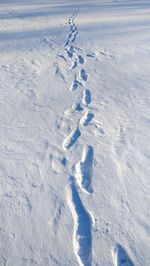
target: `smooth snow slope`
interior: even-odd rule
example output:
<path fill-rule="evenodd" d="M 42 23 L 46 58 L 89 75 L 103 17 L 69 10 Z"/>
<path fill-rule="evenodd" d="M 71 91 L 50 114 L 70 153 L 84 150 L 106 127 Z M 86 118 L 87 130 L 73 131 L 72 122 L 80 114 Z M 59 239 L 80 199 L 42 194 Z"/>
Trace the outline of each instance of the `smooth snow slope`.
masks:
<path fill-rule="evenodd" d="M 69 0 L 0 0 L 0 163 L 0 266 L 29 266 L 33 265 L 46 266 L 78 266 L 150 266 L 150 215 L 149 211 L 150 201 L 149 161 L 150 157 L 149 152 L 150 101 L 149 97 L 150 81 L 150 36 L 149 32 L 150 18 L 150 1 L 142 0 L 129 1 L 125 0 L 104 1 L 96 0 L 73 1 Z"/>

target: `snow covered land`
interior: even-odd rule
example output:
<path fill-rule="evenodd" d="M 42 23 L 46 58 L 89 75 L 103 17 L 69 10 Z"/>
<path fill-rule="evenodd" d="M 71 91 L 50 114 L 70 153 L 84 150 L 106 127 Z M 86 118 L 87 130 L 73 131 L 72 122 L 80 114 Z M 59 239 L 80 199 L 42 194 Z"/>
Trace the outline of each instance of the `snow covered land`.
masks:
<path fill-rule="evenodd" d="M 150 266 L 150 180 L 149 176 L 150 118 L 150 0 L 0 0 L 0 266 Z"/>

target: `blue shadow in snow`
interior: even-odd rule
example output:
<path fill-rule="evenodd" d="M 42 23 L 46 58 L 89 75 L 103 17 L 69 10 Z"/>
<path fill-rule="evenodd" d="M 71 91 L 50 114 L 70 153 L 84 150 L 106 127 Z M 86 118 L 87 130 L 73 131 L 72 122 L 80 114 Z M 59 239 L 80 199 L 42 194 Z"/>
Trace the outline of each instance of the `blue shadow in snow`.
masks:
<path fill-rule="evenodd" d="M 76 232 L 75 231 L 76 237 L 76 241 L 78 241 L 79 248 L 78 253 L 78 255 L 80 259 L 84 266 L 91 266 L 91 258 L 92 242 L 92 238 L 91 229 L 92 223 L 90 215 L 88 213 L 83 205 L 83 204 L 80 198 L 74 182 L 75 181 L 71 181 L 70 187 L 71 186 L 72 199 L 77 217 Z M 69 178 L 73 180 L 73 177 Z"/>
<path fill-rule="evenodd" d="M 117 252 L 117 266 L 134 266 L 134 265 L 127 253 L 123 247 L 119 244 L 118 244 L 116 248 Z"/>

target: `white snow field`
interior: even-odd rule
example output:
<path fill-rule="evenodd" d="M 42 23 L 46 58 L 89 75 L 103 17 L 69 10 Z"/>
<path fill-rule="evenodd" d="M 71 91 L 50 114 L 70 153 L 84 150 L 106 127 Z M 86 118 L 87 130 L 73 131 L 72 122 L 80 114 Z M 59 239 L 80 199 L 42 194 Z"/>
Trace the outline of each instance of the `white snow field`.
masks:
<path fill-rule="evenodd" d="M 0 266 L 117 266 L 150 266 L 150 180 L 149 176 L 150 120 L 150 4 L 149 0 L 38 0 L 0 0 Z"/>

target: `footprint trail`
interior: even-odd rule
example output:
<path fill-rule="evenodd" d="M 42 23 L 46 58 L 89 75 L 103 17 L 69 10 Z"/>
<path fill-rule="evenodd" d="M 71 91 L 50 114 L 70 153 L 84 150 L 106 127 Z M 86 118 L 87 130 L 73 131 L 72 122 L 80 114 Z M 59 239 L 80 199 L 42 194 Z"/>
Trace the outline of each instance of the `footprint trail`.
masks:
<path fill-rule="evenodd" d="M 92 234 L 91 230 L 92 226 L 92 221 L 91 217 L 89 213 L 84 206 L 78 192 L 79 187 L 82 191 L 82 192 L 90 194 L 93 192 L 92 183 L 93 157 L 93 148 L 89 145 L 85 145 L 82 153 L 82 157 L 80 161 L 76 164 L 72 165 L 72 169 L 75 169 L 74 177 L 70 177 L 70 183 L 66 189 L 66 196 L 67 202 L 73 217 L 74 222 L 73 243 L 73 248 L 79 264 L 81 266 L 92 266 Z M 90 111 L 89 106 L 91 102 L 91 93 L 89 89 L 84 88 L 88 79 L 88 74 L 83 67 L 78 71 L 78 76 L 74 71 L 86 62 L 83 56 L 79 54 L 76 54 L 76 50 L 73 45 L 74 42 L 78 33 L 78 29 L 75 23 L 75 19 L 78 12 L 74 12 L 72 16 L 69 19 L 70 32 L 69 33 L 64 44 L 65 50 L 68 60 L 72 62 L 72 65 L 70 66 L 70 70 L 74 77 L 74 78 L 70 87 L 69 90 L 73 92 L 78 89 L 79 86 L 83 93 L 79 95 L 76 103 L 72 106 L 70 114 L 77 112 L 79 116 L 77 124 L 73 126 L 75 128 L 65 139 L 62 145 L 64 151 L 66 151 L 72 147 L 77 141 L 81 135 L 81 130 L 83 126 L 86 127 L 89 125 L 93 118 L 94 114 Z"/>
<path fill-rule="evenodd" d="M 64 43 L 64 47 L 68 47 L 67 46 L 72 44 L 72 42 L 73 44 L 75 40 L 78 33 L 78 32 L 75 22 L 74 22 L 78 12 L 77 10 L 76 13 L 75 11 L 71 17 L 70 17 L 68 22 L 70 26 L 70 32 L 67 37 L 66 40 L 65 45 Z"/>
<path fill-rule="evenodd" d="M 93 159 L 94 151 L 92 146 L 88 145 L 84 145 L 84 146 L 81 158 L 77 163 L 72 165 L 72 169 L 74 169 L 73 178 L 71 175 L 69 179 L 69 184 L 66 188 L 66 199 L 73 218 L 74 225 L 73 238 L 73 249 L 80 266 L 92 266 L 92 220 L 88 210 L 85 208 L 78 191 L 80 188 L 80 192 L 89 194 L 93 193 L 92 181 L 93 173 Z M 81 136 L 82 129 L 84 133 L 88 128 L 88 126 L 93 119 L 94 115 L 91 111 L 90 105 L 92 100 L 91 97 L 91 91 L 86 88 L 90 76 L 84 67 L 86 61 L 92 58 L 96 58 L 96 54 L 92 52 L 86 52 L 79 48 L 74 46 L 74 43 L 78 34 L 78 29 L 75 23 L 75 19 L 78 13 L 76 10 L 68 20 L 70 30 L 64 44 L 64 48 L 66 55 L 65 60 L 71 62 L 70 71 L 73 78 L 69 89 L 72 93 L 77 94 L 74 92 L 79 86 L 82 91 L 78 97 L 77 102 L 71 107 L 70 116 L 77 113 L 78 117 L 78 121 L 69 135 L 64 139 L 62 146 L 64 151 L 66 151 L 72 147 L 75 143 L 80 144 L 76 142 Z M 124 157 L 127 151 L 126 131 L 124 127 L 120 127 L 118 135 L 118 140 L 113 147 L 113 151 L 118 170 L 120 176 L 122 173 L 122 165 Z M 134 266 L 133 263 L 125 250 L 120 244 L 117 244 L 116 248 L 112 250 L 114 266 Z M 56 74 L 63 78 L 58 67 L 56 70 Z M 59 161 L 58 163 L 53 165 L 61 165 L 60 170 L 63 168 Z M 105 134 L 104 133 L 101 128 L 101 134 Z M 76 52 L 80 50 L 80 55 Z M 60 213 L 59 208 L 57 213 Z M 69 120 L 72 122 L 73 118 Z M 102 53 L 100 54 L 104 55 L 106 54 Z M 82 56 L 84 53 L 85 57 Z M 69 173 L 70 176 L 72 173 Z"/>

